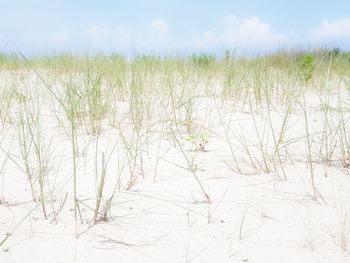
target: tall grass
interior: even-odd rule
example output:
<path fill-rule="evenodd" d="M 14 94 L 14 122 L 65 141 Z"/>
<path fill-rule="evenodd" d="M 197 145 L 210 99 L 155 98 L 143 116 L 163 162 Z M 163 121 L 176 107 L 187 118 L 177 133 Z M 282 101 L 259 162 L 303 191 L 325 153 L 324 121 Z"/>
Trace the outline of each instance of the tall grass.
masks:
<path fill-rule="evenodd" d="M 120 191 L 130 191 L 140 182 L 150 180 L 156 184 L 160 175 L 159 169 L 163 161 L 163 147 L 174 151 L 181 158 L 169 161 L 177 165 L 178 160 L 185 161 L 190 175 L 194 180 L 198 190 L 209 204 L 213 201 L 207 186 L 206 173 L 201 173 L 193 156 L 202 157 L 213 147 L 218 155 L 221 151 L 226 153 L 224 162 L 218 157 L 218 165 L 229 166 L 228 176 L 273 174 L 274 179 L 287 181 L 294 176 L 288 173 L 287 167 L 291 167 L 294 160 L 308 164 L 311 189 L 311 196 L 315 201 L 322 196 L 317 187 L 317 181 L 320 177 L 317 168 L 317 161 L 328 167 L 340 167 L 347 173 L 350 163 L 349 101 L 345 95 L 349 93 L 350 57 L 348 53 L 335 50 L 317 50 L 313 51 L 285 51 L 269 55 L 249 58 L 235 56 L 228 53 L 221 59 L 209 54 L 199 53 L 186 58 L 142 55 L 130 60 L 118 55 L 77 56 L 70 54 L 40 58 L 0 56 L 1 76 L 11 77 L 11 82 L 0 82 L 0 124 L 5 138 L 10 139 L 5 131 L 8 127 L 13 128 L 18 139 L 20 166 L 27 179 L 32 201 L 38 202 L 46 219 L 53 215 L 56 221 L 57 212 L 48 213 L 47 198 L 50 191 L 47 187 L 49 175 L 51 142 L 44 128 L 45 114 L 68 136 L 70 150 L 67 154 L 72 171 L 71 194 L 73 200 L 76 237 L 79 237 L 78 224 L 85 217 L 79 205 L 83 204 L 93 211 L 91 224 L 110 219 L 114 200 Z M 79 185 L 84 179 L 79 173 L 79 160 L 94 142 L 94 171 L 86 171 L 95 176 L 95 193 L 92 206 L 87 205 L 79 196 Z M 322 123 L 316 132 L 313 120 L 318 108 L 310 104 L 315 100 L 322 101 Z M 109 131 L 114 140 L 113 147 L 100 148 L 100 143 Z M 7 155 L 0 169 L 0 174 L 4 173 L 8 160 L 16 161 L 9 149 L 0 148 Z M 36 93 L 15 87 L 20 82 L 26 87 L 38 85 Z M 211 146 L 211 139 L 203 134 L 213 134 L 222 144 Z M 337 106 L 330 106 L 334 102 L 333 93 L 337 92 Z M 348 225 L 342 222 L 342 227 L 347 229 Z M 188 140 L 192 144 L 188 149 Z"/>

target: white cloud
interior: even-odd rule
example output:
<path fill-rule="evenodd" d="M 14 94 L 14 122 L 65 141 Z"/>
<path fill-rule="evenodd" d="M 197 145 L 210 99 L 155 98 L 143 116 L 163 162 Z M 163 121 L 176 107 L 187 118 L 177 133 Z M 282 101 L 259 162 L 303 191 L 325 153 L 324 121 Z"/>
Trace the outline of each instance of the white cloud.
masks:
<path fill-rule="evenodd" d="M 88 27 L 84 30 L 82 34 L 77 33 L 78 37 L 78 42 L 80 42 L 80 45 L 91 52 L 113 52 L 127 53 L 127 50 L 130 49 L 130 40 L 132 35 L 132 31 L 125 27 L 117 26 L 107 27 L 95 24 Z"/>
<path fill-rule="evenodd" d="M 350 40 L 350 17 L 348 18 L 343 18 L 332 22 L 327 20 L 322 21 L 321 25 L 314 30 L 312 32 L 315 37 L 319 39 L 340 38 L 349 38 Z"/>
<path fill-rule="evenodd" d="M 199 50 L 204 51 L 210 51 L 227 48 L 242 48 L 248 50 L 253 48 L 259 51 L 276 48 L 288 39 L 285 35 L 278 34 L 274 32 L 270 24 L 262 21 L 256 17 L 242 18 L 230 15 L 221 18 L 215 27 L 204 32 L 194 33 L 187 36 L 182 39 L 176 39 L 169 30 L 167 21 L 163 19 L 154 19 L 148 23 L 149 27 L 136 31 L 124 29 L 123 37 L 119 37 L 117 33 L 112 31 L 115 35 L 115 38 L 125 39 L 125 32 L 128 32 L 132 37 L 138 51 L 144 51 L 157 52 L 165 51 L 194 52 Z M 124 43 L 129 45 L 130 48 L 130 43 Z"/>
<path fill-rule="evenodd" d="M 108 36 L 110 30 L 104 27 L 103 27 L 96 25 L 92 25 L 87 29 L 85 33 L 88 39 L 93 42 L 99 42 L 103 40 Z"/>
<path fill-rule="evenodd" d="M 154 53 L 190 53 L 199 51 L 208 52 L 222 52 L 222 50 L 234 48 L 238 51 L 249 52 L 259 52 L 268 50 L 272 50 L 285 44 L 291 45 L 291 36 L 282 35 L 275 32 L 270 24 L 261 20 L 257 17 L 240 17 L 230 15 L 220 18 L 214 27 L 203 31 L 188 31 L 180 38 L 169 29 L 166 19 L 152 19 L 145 27 L 136 29 L 118 25 L 107 27 L 103 25 L 94 24 L 83 29 L 67 30 L 58 31 L 47 35 L 41 33 L 40 37 L 44 41 L 39 41 L 42 47 L 50 46 L 57 51 L 64 51 L 68 50 L 82 52 L 88 50 L 88 52 L 115 52 L 127 54 L 131 54 L 133 43 L 137 53 L 149 52 Z M 30 37 L 33 46 L 35 39 L 39 38 L 35 34 Z"/>
<path fill-rule="evenodd" d="M 167 21 L 163 19 L 153 19 L 149 24 L 150 27 L 155 31 L 160 34 L 167 34 L 168 32 L 168 28 Z"/>
<path fill-rule="evenodd" d="M 220 19 L 220 25 L 204 33 L 202 37 L 204 45 L 211 45 L 226 46 L 227 48 L 234 47 L 243 47 L 247 46 L 251 48 L 259 48 L 263 49 L 268 48 L 273 48 L 285 42 L 288 38 L 284 35 L 275 33 L 270 24 L 262 21 L 256 17 L 242 18 L 230 15 L 229 16 L 225 16 Z"/>
<path fill-rule="evenodd" d="M 70 33 L 66 30 L 62 30 L 52 33 L 49 37 L 49 42 L 54 45 L 57 46 L 65 46 L 70 38 Z"/>
<path fill-rule="evenodd" d="M 171 46 L 172 44 L 170 40 L 171 38 L 166 20 L 162 19 L 154 19 L 149 22 L 147 27 L 138 30 L 126 27 L 120 26 L 105 27 L 98 25 L 92 25 L 85 30 L 84 34 L 89 50 L 108 51 L 116 50 L 116 52 L 129 53 L 133 43 L 137 52 L 143 52 L 147 51 L 152 52 L 160 52 L 165 50 Z"/>

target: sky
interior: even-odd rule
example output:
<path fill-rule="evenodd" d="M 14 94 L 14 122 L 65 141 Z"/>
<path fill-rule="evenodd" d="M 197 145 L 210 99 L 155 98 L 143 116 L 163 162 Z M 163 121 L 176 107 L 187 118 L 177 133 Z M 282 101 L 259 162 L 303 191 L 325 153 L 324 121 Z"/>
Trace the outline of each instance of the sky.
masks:
<path fill-rule="evenodd" d="M 350 0 L 215 0 L 123 0 L 94 0 L 50 0 L 0 0 L 0 52 L 10 53 L 15 52 L 14 44 L 27 55 L 57 54 L 66 52 L 81 53 L 118 53 L 126 55 L 134 53 L 147 53 L 159 55 L 177 55 L 206 52 L 222 55 L 226 49 L 236 52 L 253 53 L 272 52 L 279 49 L 298 48 L 338 47 L 344 50 L 350 50 Z"/>

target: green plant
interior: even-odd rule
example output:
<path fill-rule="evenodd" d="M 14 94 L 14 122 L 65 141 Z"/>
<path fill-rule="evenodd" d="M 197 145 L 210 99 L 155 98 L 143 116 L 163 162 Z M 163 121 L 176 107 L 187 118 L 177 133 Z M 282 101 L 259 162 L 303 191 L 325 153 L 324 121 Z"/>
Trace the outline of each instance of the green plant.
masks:
<path fill-rule="evenodd" d="M 192 61 L 196 66 L 201 67 L 208 67 L 214 64 L 215 62 L 215 56 L 213 55 L 208 54 L 204 53 L 200 53 L 198 54 L 193 54 L 192 57 Z"/>
<path fill-rule="evenodd" d="M 174 141 L 179 148 L 188 165 L 190 171 L 194 177 L 194 178 L 199 186 L 202 193 L 208 203 L 211 203 L 211 199 L 208 192 L 205 188 L 199 177 L 197 173 L 197 167 L 195 163 L 194 162 L 194 158 L 187 155 L 180 141 L 179 140 L 177 135 L 176 135 L 174 130 L 173 129 L 171 130 Z"/>
<path fill-rule="evenodd" d="M 0 125 L 1 125 L 3 129 L 7 124 L 11 122 L 11 110 L 13 106 L 14 102 L 14 86 L 1 87 L 0 85 Z"/>
<path fill-rule="evenodd" d="M 200 151 L 204 152 L 207 151 L 205 147 L 208 142 L 208 135 L 204 132 L 193 132 L 195 133 L 191 133 L 187 138 L 187 140 L 191 142 L 192 146 L 192 150 L 196 151 Z"/>
<path fill-rule="evenodd" d="M 86 110 L 86 116 L 83 117 L 87 119 L 87 123 L 88 131 L 93 135 L 98 135 L 101 131 L 101 122 L 107 111 L 107 101 L 108 97 L 104 93 L 102 86 L 102 77 L 100 73 L 91 73 L 90 69 L 84 78 L 84 88 L 82 96 L 83 97 Z"/>
<path fill-rule="evenodd" d="M 312 78 L 315 69 L 314 60 L 315 60 L 313 55 L 309 54 L 308 54 L 306 55 L 305 55 L 299 60 L 298 65 L 298 70 L 300 75 L 306 83 L 307 82 Z"/>
<path fill-rule="evenodd" d="M 50 157 L 50 153 L 49 151 L 50 145 L 46 140 L 45 135 L 43 132 L 43 121 L 39 98 L 33 98 L 28 90 L 26 100 L 22 100 L 19 105 L 17 117 L 18 117 L 15 123 L 16 131 L 17 129 L 19 147 L 24 168 L 31 191 L 33 201 L 40 201 L 42 210 L 45 218 L 47 217 L 47 213 L 45 203 L 45 193 L 49 169 Z M 35 196 L 35 182 L 39 190 L 39 197 Z"/>

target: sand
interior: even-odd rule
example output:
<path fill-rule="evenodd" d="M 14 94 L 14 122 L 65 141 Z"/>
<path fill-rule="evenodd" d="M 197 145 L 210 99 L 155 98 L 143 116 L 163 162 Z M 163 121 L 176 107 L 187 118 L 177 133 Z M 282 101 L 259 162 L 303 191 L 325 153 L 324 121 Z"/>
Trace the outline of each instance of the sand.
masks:
<path fill-rule="evenodd" d="M 308 161 L 303 113 L 299 108 L 292 112 L 286 133 L 285 146 L 281 150 L 283 169 L 276 157 L 270 165 L 271 171 L 264 169 L 262 154 L 258 146 L 260 137 L 270 155 L 274 144 L 270 128 L 266 128 L 267 109 L 264 105 L 251 111 L 229 99 L 219 104 L 209 97 L 196 97 L 195 134 L 204 134 L 205 145 L 200 150 L 188 139 L 190 135 L 182 124 L 176 134 L 183 150 L 192 163 L 190 168 L 181 149 L 172 138 L 171 132 L 155 120 L 140 150 L 142 158 L 137 160 L 134 171 L 135 183 L 129 188 L 130 177 L 125 146 L 121 140 L 117 128 L 112 126 L 109 118 L 104 119 L 98 141 L 81 126 L 78 131 L 79 154 L 78 159 L 77 190 L 82 216 L 82 223 L 78 222 L 78 239 L 75 235 L 72 172 L 72 156 L 70 139 L 55 117 L 49 102 L 41 106 L 42 129 L 45 139 L 45 151 L 49 157 L 45 196 L 48 216 L 45 220 L 39 202 L 33 202 L 21 159 L 16 129 L 9 125 L 2 129 L 0 139 L 4 151 L 0 151 L 0 166 L 4 164 L 1 174 L 0 239 L 13 230 L 11 236 L 0 248 L 0 262 L 13 263 L 63 262 L 67 263 L 158 262 L 196 262 L 309 263 L 313 262 L 330 263 L 350 262 L 350 184 L 349 169 L 342 164 L 336 148 L 331 165 L 326 165 L 317 154 L 321 144 L 318 132 L 324 127 L 324 114 L 320 108 L 325 98 L 311 92 L 307 96 L 307 109 L 309 116 L 309 126 L 313 144 L 315 185 L 319 193 L 316 200 L 310 181 L 310 165 Z M 105 188 L 102 195 L 104 201 L 110 197 L 118 180 L 118 185 L 107 220 L 92 224 L 96 195 L 96 170 L 99 177 L 102 173 L 102 155 L 107 159 Z M 282 124 L 283 107 L 274 102 L 274 107 L 271 112 L 273 127 L 277 133 Z M 119 117 L 127 114 L 128 100 L 118 102 Z M 249 156 L 245 150 L 243 137 L 249 147 L 256 167 L 252 167 Z M 232 144 L 241 171 L 237 171 L 229 144 Z M 196 175 L 211 199 L 209 203 L 194 176 Z M 130 138 L 134 138 L 132 131 L 128 131 L 127 123 L 123 121 L 124 129 Z M 162 110 L 155 107 L 152 111 L 154 116 L 159 116 Z M 330 105 L 337 105 L 336 96 L 331 96 Z M 258 126 L 258 133 L 254 130 L 253 116 Z M 230 130 L 227 136 L 225 130 L 231 121 Z M 342 237 L 346 245 L 342 250 Z M 52 206 L 58 215 L 53 216 Z M 283 181 L 283 171 L 288 179 Z"/>

